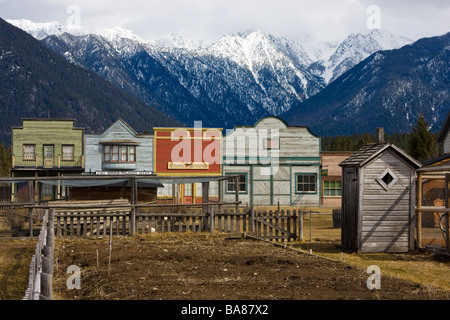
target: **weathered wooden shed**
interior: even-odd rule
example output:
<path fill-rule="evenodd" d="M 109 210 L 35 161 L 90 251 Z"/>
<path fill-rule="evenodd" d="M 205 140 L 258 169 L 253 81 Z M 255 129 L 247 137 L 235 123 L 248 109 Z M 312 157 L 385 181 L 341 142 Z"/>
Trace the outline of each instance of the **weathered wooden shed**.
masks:
<path fill-rule="evenodd" d="M 343 250 L 349 252 L 407 252 L 414 249 L 415 200 L 416 169 L 420 168 L 421 164 L 402 150 L 390 143 L 384 143 L 379 143 L 366 146 L 344 161 L 340 165 L 343 169 L 342 221 L 341 238 Z"/>

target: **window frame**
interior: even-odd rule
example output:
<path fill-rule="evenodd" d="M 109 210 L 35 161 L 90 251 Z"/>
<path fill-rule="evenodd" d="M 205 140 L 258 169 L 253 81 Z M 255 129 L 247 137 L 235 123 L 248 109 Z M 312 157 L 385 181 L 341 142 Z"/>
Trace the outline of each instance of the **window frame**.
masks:
<path fill-rule="evenodd" d="M 36 144 L 23 144 L 22 152 L 22 156 L 24 161 L 36 161 Z M 26 147 L 33 147 L 33 156 L 31 159 L 25 156 L 32 153 L 28 152 L 25 151 Z"/>
<path fill-rule="evenodd" d="M 295 176 L 295 190 L 296 194 L 317 194 L 318 192 L 317 184 L 318 185 L 317 173 L 296 173 Z M 298 179 L 301 175 L 302 177 L 309 176 L 314 176 L 314 191 L 300 191 L 299 188 L 299 183 Z"/>
<path fill-rule="evenodd" d="M 116 144 L 103 144 L 102 163 L 136 163 L 137 157 L 137 149 L 135 145 L 121 144 L 120 145 Z M 106 159 L 108 155 L 109 159 Z"/>
<path fill-rule="evenodd" d="M 64 161 L 75 161 L 75 145 L 73 144 L 63 144 L 61 147 L 61 152 L 62 156 L 61 160 Z M 69 159 L 65 159 L 64 156 L 65 155 L 64 150 L 65 147 L 71 147 L 72 149 L 72 157 Z"/>
<path fill-rule="evenodd" d="M 239 191 L 239 194 L 248 194 L 248 173 L 244 172 L 238 172 L 234 173 L 225 173 L 226 176 L 235 176 L 233 175 L 242 176 L 246 177 L 244 182 L 239 181 L 238 184 L 239 185 L 245 185 L 245 191 Z M 228 194 L 234 194 L 237 192 L 234 190 L 230 191 L 229 188 L 230 185 L 235 185 L 234 180 L 235 179 L 231 180 L 226 180 L 226 187 L 225 192 Z"/>
<path fill-rule="evenodd" d="M 326 180 L 324 181 L 323 182 L 323 196 L 326 197 L 342 197 L 342 181 L 340 180 Z M 326 183 L 334 183 L 336 187 L 332 188 L 330 186 L 327 188 L 326 188 Z M 338 194 L 332 195 L 328 195 L 326 194 L 327 192 L 325 191 L 333 191 L 336 193 L 340 193 Z M 337 186 L 338 182 L 340 184 L 339 189 Z"/>

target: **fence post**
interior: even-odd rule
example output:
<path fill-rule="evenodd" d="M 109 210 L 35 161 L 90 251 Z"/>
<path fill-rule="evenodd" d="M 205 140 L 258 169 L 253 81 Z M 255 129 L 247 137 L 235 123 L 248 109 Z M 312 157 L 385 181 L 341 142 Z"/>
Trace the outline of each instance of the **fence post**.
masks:
<path fill-rule="evenodd" d="M 299 210 L 299 237 L 300 241 L 303 241 L 304 237 L 303 236 L 303 211 L 301 210 Z"/>
<path fill-rule="evenodd" d="M 214 206 L 210 206 L 210 231 L 212 234 L 215 228 L 215 208 Z"/>
<path fill-rule="evenodd" d="M 33 181 L 29 180 L 31 181 L 28 181 L 28 202 L 30 203 L 34 203 L 34 195 Z M 29 229 L 29 237 L 33 238 L 33 216 L 32 218 L 33 209 L 30 207 L 28 210 Z"/>
<path fill-rule="evenodd" d="M 255 226 L 255 214 L 253 204 L 250 208 L 250 231 L 256 231 Z"/>

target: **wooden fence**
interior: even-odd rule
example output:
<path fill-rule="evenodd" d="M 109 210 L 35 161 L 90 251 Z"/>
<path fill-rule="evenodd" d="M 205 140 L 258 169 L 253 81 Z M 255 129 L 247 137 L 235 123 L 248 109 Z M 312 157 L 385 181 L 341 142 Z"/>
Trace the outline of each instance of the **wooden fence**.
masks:
<path fill-rule="evenodd" d="M 254 213 L 255 229 L 255 236 L 266 240 L 285 241 L 289 241 L 297 239 L 303 233 L 301 219 L 302 221 L 302 215 L 300 211 L 298 216 L 296 209 L 292 212 L 288 209 L 285 213 L 283 209 L 281 212 L 275 211 L 276 212 L 268 211 Z"/>
<path fill-rule="evenodd" d="M 141 234 L 175 232 L 179 233 L 192 232 L 209 232 L 216 231 L 239 234 L 248 233 L 264 239 L 281 241 L 285 240 L 289 241 L 297 238 L 303 233 L 298 211 L 264 212 L 226 210 L 217 213 L 214 206 L 210 206 L 209 212 L 196 211 L 168 212 L 158 213 L 151 209 L 139 210 L 135 213 L 134 229 L 136 233 Z M 109 210 L 55 211 L 55 228 L 57 236 L 67 238 L 81 237 L 93 239 L 105 238 L 110 235 L 121 236 L 132 234 L 131 226 L 133 222 L 131 211 L 125 209 Z"/>
<path fill-rule="evenodd" d="M 36 246 L 35 253 L 32 257 L 29 272 L 29 283 L 24 296 L 22 300 L 51 300 L 52 298 L 53 259 L 54 241 L 54 214 L 53 210 L 46 210 L 43 219 L 41 229 Z"/>

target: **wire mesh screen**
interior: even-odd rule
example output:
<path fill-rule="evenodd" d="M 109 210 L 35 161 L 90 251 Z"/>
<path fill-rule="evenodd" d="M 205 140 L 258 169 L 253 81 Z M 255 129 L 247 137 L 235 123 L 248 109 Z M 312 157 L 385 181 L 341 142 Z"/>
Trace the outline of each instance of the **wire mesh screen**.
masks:
<path fill-rule="evenodd" d="M 448 205 L 448 201 L 446 204 L 446 182 L 445 178 L 432 178 L 428 179 L 424 179 L 422 186 L 423 190 L 422 207 L 427 210 L 421 213 L 421 227 L 422 245 L 425 247 L 432 247 L 440 249 L 445 249 L 447 246 L 446 241 L 447 237 L 448 219 L 448 213 L 444 211 Z"/>

